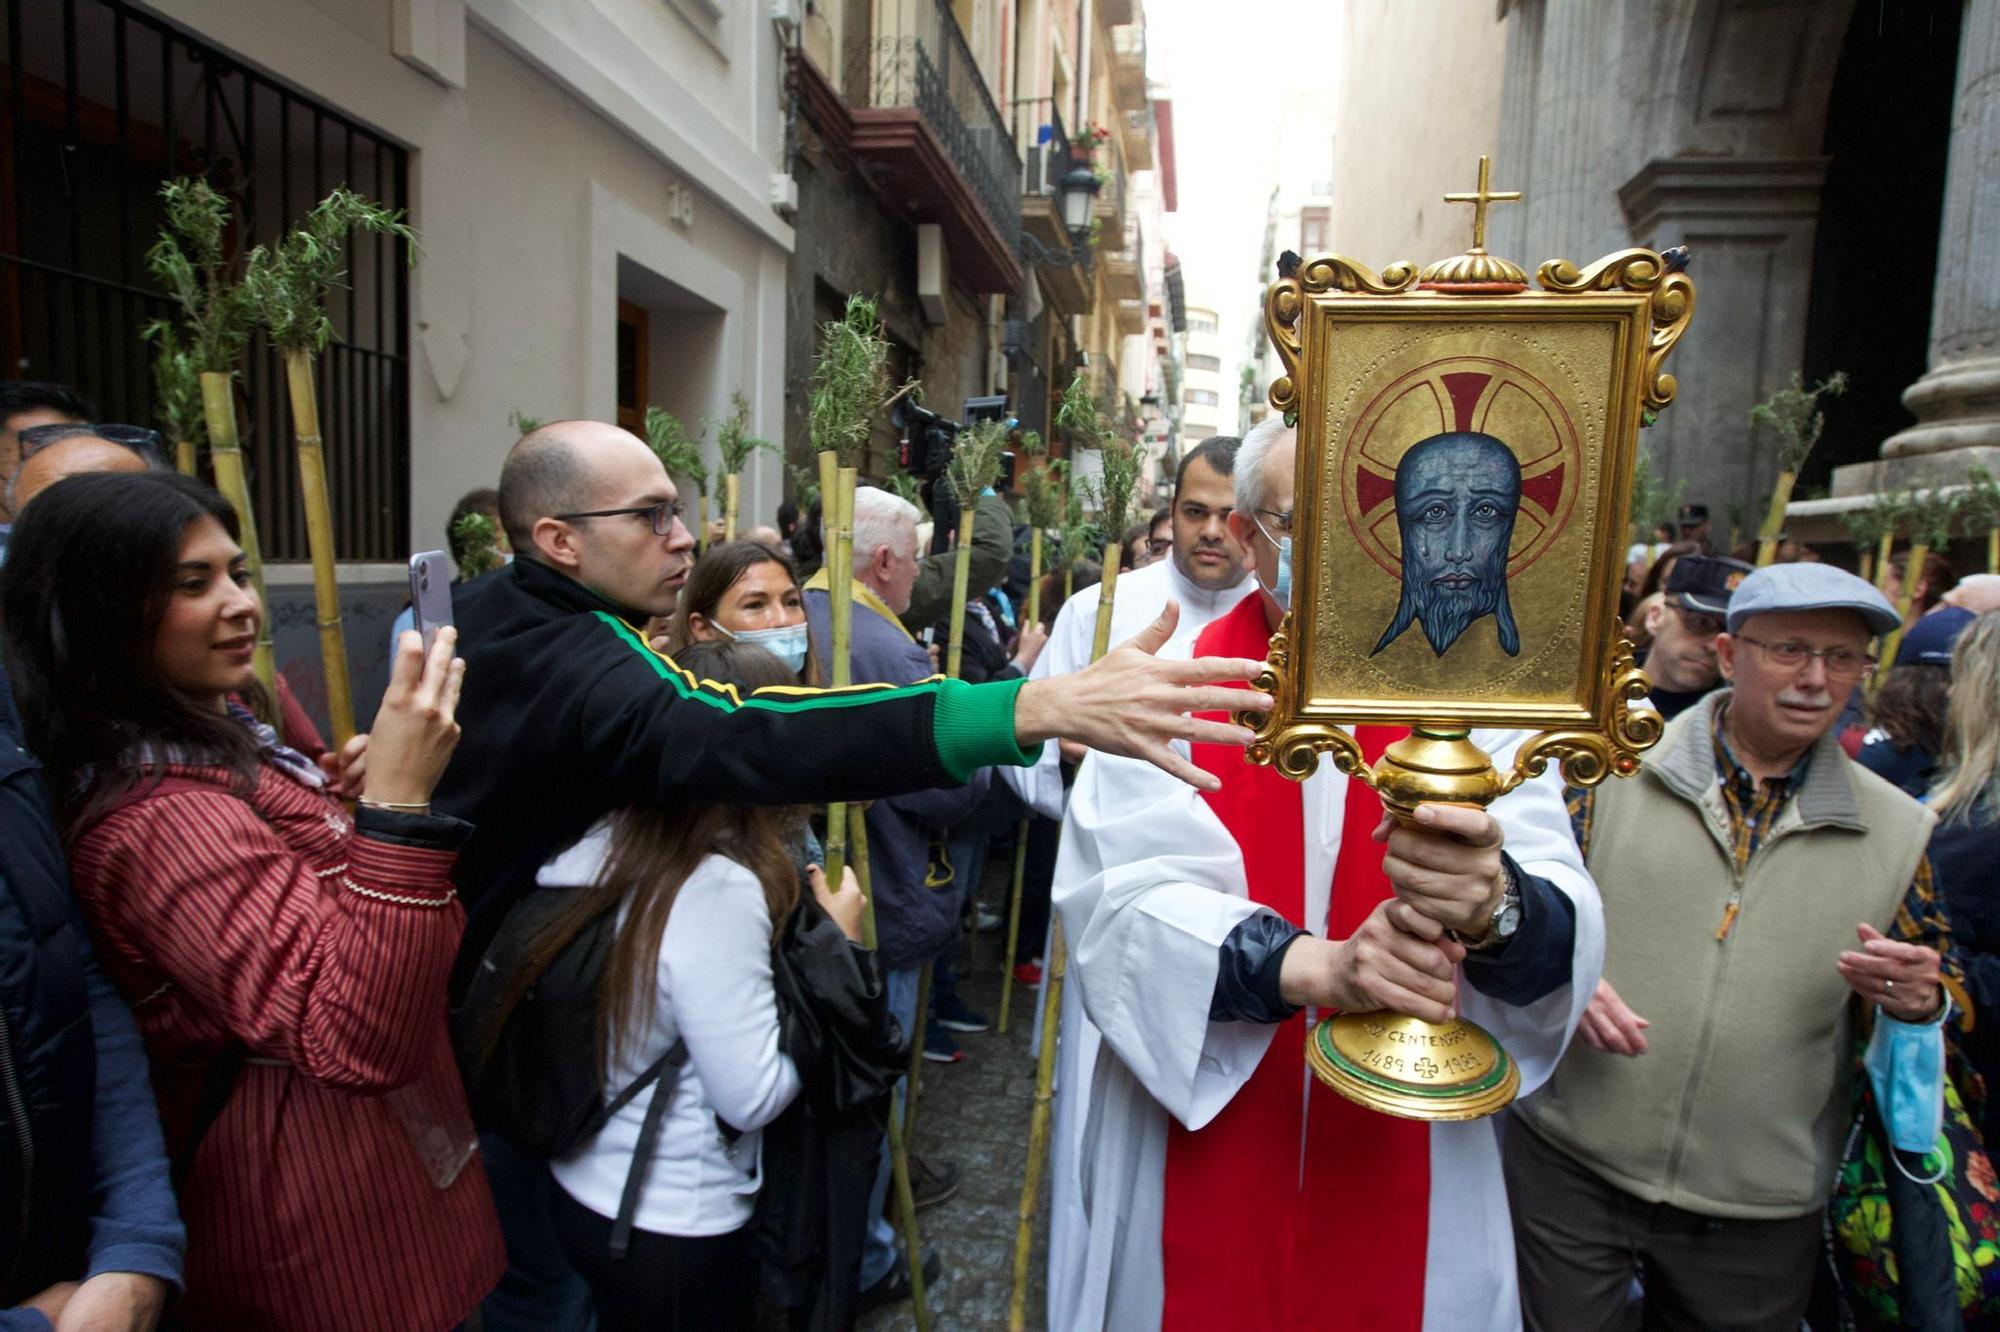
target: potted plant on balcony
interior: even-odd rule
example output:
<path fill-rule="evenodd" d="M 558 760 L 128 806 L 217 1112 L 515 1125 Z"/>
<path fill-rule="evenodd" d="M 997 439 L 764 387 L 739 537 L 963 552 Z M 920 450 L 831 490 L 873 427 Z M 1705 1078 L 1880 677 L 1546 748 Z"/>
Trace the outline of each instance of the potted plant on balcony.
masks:
<path fill-rule="evenodd" d="M 1097 152 L 1111 137 L 1111 131 L 1095 121 L 1087 123 L 1081 131 L 1071 142 L 1071 154 L 1080 162 L 1092 162 Z"/>

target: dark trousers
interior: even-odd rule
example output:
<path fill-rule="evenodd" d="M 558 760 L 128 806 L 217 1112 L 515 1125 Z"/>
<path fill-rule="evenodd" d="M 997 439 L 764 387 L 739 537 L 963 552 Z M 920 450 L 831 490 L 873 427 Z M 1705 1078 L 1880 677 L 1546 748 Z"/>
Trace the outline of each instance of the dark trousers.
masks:
<path fill-rule="evenodd" d="M 1651 1332 L 1711 1329 L 1739 1332 L 1795 1332 L 1806 1309 L 1822 1244 L 1821 1213 L 1776 1220 L 1742 1220 L 1706 1217 L 1665 1204 L 1647 1203 L 1610 1185 L 1566 1153 L 1552 1147 L 1509 1114 L 1502 1128 L 1503 1158 L 1514 1229 L 1524 1321 L 1529 1332 L 1583 1332 L 1621 1327 L 1632 1281 L 1637 1274 L 1644 1289 L 1644 1328 Z"/>
<path fill-rule="evenodd" d="M 577 1202 L 557 1187 L 551 1207 L 555 1231 L 571 1264 L 589 1285 L 603 1332 L 734 1332 L 752 1327 L 756 1272 L 748 1226 L 724 1235 L 705 1237 L 671 1236 L 633 1229 L 625 1258 L 613 1261 L 607 1252 L 613 1222 Z"/>
<path fill-rule="evenodd" d="M 496 1211 L 502 1227 L 509 1264 L 499 1284 L 483 1301 L 480 1312 L 483 1332 L 589 1332 L 594 1328 L 589 1289 L 566 1261 L 555 1239 L 550 1216 L 551 1198 L 563 1192 L 553 1181 L 546 1160 L 519 1152 L 497 1134 L 481 1134 L 480 1146 Z"/>

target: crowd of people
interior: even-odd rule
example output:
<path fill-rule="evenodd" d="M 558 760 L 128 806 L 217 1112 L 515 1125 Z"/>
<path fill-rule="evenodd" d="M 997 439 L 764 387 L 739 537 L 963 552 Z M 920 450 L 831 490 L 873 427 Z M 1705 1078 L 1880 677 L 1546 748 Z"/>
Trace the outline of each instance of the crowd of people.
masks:
<path fill-rule="evenodd" d="M 1031 624 L 1025 532 L 1000 493 L 978 500 L 960 672 L 938 672 L 958 555 L 894 492 L 856 491 L 851 589 L 830 587 L 814 511 L 698 545 L 673 482 L 644 443 L 608 423 L 538 426 L 453 513 L 491 516 L 505 562 L 453 586 L 453 622 L 428 637 L 398 623 L 387 690 L 366 732 L 336 751 L 257 653 L 264 615 L 225 499 L 170 467 L 153 431 L 103 422 L 61 385 L 0 383 L 0 1194 L 0 1328 L 841 1328 L 937 1274 L 936 1253 L 905 1251 L 897 1193 L 924 1209 L 951 1197 L 969 1163 L 912 1153 L 899 1179 L 888 1134 L 912 1051 L 948 1067 L 989 1023 L 959 985 L 965 933 L 1001 927 L 1008 903 L 982 895 L 985 867 L 1025 837 L 1017 982 L 1040 983 L 1054 917 L 1068 941 L 1051 1146 L 1047 1326 L 1506 1328 L 1948 1326 L 1990 1314 L 1984 1272 L 2000 1262 L 2000 1191 L 1986 1157 L 2000 909 L 1987 897 L 2000 856 L 2000 579 L 1926 562 L 1909 603 L 1793 545 L 1765 568 L 1713 548 L 1694 509 L 1655 554 L 1636 547 L 1623 612 L 1667 728 L 1635 777 L 1571 790 L 1550 770 L 1481 809 L 1433 805 L 1400 822 L 1330 762 L 1301 783 L 1241 758 L 1265 643 L 1291 605 L 1294 434 L 1278 420 L 1186 450 L 1167 506 L 1122 534 L 1110 653 L 1095 661 L 1096 567 L 1046 571 Z M 1478 1021 L 1519 1065 L 1521 1098 L 1498 1118 L 1434 1123 L 1364 1111 L 1311 1078 L 1303 1047 L 1319 1013 L 1379 1011 Z M 850 685 L 830 689 L 834 598 L 851 597 Z M 827 870 L 829 839 L 866 843 L 870 886 Z M 1504 771 L 1523 734 L 1472 732 Z M 1405 731 L 1363 725 L 1355 739 L 1370 760 Z"/>

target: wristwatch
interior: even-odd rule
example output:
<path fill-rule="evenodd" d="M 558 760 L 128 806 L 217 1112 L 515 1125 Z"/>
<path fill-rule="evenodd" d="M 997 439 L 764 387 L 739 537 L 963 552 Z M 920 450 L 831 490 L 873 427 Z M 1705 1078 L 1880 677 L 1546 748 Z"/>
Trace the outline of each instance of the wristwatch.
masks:
<path fill-rule="evenodd" d="M 1501 870 L 1503 889 L 1500 901 L 1489 921 L 1486 931 L 1476 938 L 1469 938 L 1456 931 L 1447 931 L 1451 938 L 1473 952 L 1487 951 L 1500 946 L 1513 937 L 1519 930 L 1523 918 L 1522 900 L 1518 882 L 1510 865 L 1503 859 Z"/>

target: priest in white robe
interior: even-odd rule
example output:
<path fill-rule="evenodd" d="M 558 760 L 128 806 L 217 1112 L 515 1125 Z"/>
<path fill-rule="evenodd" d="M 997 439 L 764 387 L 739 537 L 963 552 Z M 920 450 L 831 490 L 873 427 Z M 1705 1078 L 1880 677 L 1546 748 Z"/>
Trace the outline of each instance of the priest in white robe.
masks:
<path fill-rule="evenodd" d="M 1317 1083 L 1303 1061 L 1304 1036 L 1323 1009 L 1392 1009 L 1437 1021 L 1455 1012 L 1492 1031 L 1520 1066 L 1524 1096 L 1548 1077 L 1597 982 L 1603 951 L 1602 905 L 1572 841 L 1556 774 L 1525 783 L 1485 811 L 1431 805 L 1416 830 L 1385 822 L 1375 795 L 1326 764 L 1303 784 L 1199 744 L 1191 758 L 1223 778 L 1223 791 L 1205 795 L 1154 776 L 1142 765 L 1092 754 L 1078 773 L 1064 830 L 1055 903 L 1074 949 L 1069 975 L 1102 1042 L 1091 1061 L 1077 1184 L 1086 1237 L 1066 1260 L 1082 1270 L 1050 1290 L 1051 1328 L 1267 1328 L 1506 1329 L 1520 1326 L 1511 1233 L 1493 1120 L 1423 1124 L 1358 1108 Z M 1236 459 L 1234 527 L 1254 558 L 1260 592 L 1203 631 L 1195 655 L 1254 655 L 1287 601 L 1293 434 L 1277 426 L 1253 432 Z M 1476 730 L 1471 737 L 1505 769 L 1521 734 Z M 1371 759 L 1403 730 L 1364 726 L 1357 736 Z"/>
<path fill-rule="evenodd" d="M 1125 642 L 1155 620 L 1170 601 L 1179 604 L 1181 618 L 1161 654 L 1186 657 L 1201 630 L 1242 601 L 1254 588 L 1243 549 L 1226 521 L 1234 503 L 1233 470 L 1240 441 L 1227 435 L 1202 440 L 1183 455 L 1176 474 L 1172 506 L 1171 557 L 1119 576 L 1115 584 L 1110 644 Z M 1084 1230 L 1078 1160 L 1091 1067 L 1099 1041 L 1072 986 L 1065 989 L 1062 1005 L 1050 1157 L 1050 1291 L 1072 1301 L 1083 1277 Z M 1094 585 L 1076 592 L 1060 609 L 1030 678 L 1076 672 L 1090 663 L 1102 586 Z M 997 770 L 1028 806 L 1047 818 L 1062 819 L 1066 796 L 1057 745 L 1046 745 L 1037 765 Z M 1043 991 L 1038 994 L 1034 1043 L 1038 1049 Z"/>

